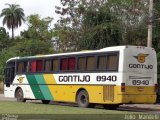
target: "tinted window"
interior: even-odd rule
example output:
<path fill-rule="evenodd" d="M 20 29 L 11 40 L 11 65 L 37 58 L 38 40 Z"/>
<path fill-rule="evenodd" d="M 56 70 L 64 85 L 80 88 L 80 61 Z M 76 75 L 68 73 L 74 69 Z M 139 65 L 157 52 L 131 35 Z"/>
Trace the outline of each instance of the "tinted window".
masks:
<path fill-rule="evenodd" d="M 107 58 L 107 70 L 117 70 L 118 68 L 118 55 L 117 54 L 115 55 L 108 55 Z"/>
<path fill-rule="evenodd" d="M 96 60 L 94 56 L 91 56 L 87 57 L 87 70 L 96 70 Z"/>
<path fill-rule="evenodd" d="M 53 71 L 58 71 L 59 69 L 59 60 L 57 59 L 53 59 L 53 63 L 52 68 Z"/>
<path fill-rule="evenodd" d="M 24 72 L 28 72 L 29 68 L 29 62 L 25 61 L 21 62 L 18 62 L 17 67 L 18 65 L 17 70 L 17 72 L 20 73 Z"/>
<path fill-rule="evenodd" d="M 61 58 L 60 70 L 67 70 L 68 68 L 68 59 L 67 58 L 63 58 L 62 60 Z"/>
<path fill-rule="evenodd" d="M 70 57 L 72 58 L 68 58 L 68 69 L 71 70 L 75 70 L 75 63 L 76 61 L 74 57 Z"/>
<path fill-rule="evenodd" d="M 41 72 L 43 69 L 43 61 L 41 60 L 37 60 L 36 63 L 36 70 L 37 72 Z"/>
<path fill-rule="evenodd" d="M 52 69 L 52 61 L 50 60 L 46 60 L 45 63 L 45 68 L 44 66 L 45 70 L 46 71 L 51 71 Z"/>
<path fill-rule="evenodd" d="M 31 71 L 32 72 L 36 72 L 36 61 L 32 61 L 31 64 L 30 72 Z"/>
<path fill-rule="evenodd" d="M 85 70 L 86 68 L 86 58 L 85 57 L 81 57 L 79 58 L 78 59 L 78 70 Z"/>
<path fill-rule="evenodd" d="M 98 56 L 98 65 L 97 66 L 99 70 L 106 70 L 106 58 L 108 57 L 104 56 Z"/>
<path fill-rule="evenodd" d="M 41 60 L 35 60 L 37 61 L 32 61 L 30 66 L 31 66 L 30 70 L 32 71 L 30 72 L 42 72 L 43 68 L 43 61 Z"/>

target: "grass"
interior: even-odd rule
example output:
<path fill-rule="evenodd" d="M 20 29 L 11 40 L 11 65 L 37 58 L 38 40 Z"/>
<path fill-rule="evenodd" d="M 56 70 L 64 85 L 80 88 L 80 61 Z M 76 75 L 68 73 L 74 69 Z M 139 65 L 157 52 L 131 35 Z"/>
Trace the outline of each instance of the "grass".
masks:
<path fill-rule="evenodd" d="M 103 109 L 101 108 L 102 109 L 94 108 L 96 109 L 90 108 L 84 108 L 69 106 L 65 106 L 49 104 L 49 105 L 38 103 L 32 103 L 26 102 L 28 103 L 22 103 L 14 101 L 0 101 L 0 114 L 8 113 L 15 114 L 124 114 L 125 112 L 120 111 L 116 111 Z M 126 113 L 128 113 L 127 111 Z"/>
<path fill-rule="evenodd" d="M 74 117 L 76 117 L 77 120 L 81 119 L 83 116 L 83 119 L 100 119 L 107 118 L 111 120 L 121 120 L 121 118 L 124 119 L 125 114 L 137 114 L 134 112 L 121 111 L 113 110 L 108 110 L 100 108 L 84 108 L 68 106 L 55 105 L 51 104 L 47 105 L 38 103 L 28 103 L 30 102 L 25 103 L 21 103 L 13 101 L 0 101 L 0 114 L 9 114 L 18 115 L 23 118 L 23 117 L 26 118 L 30 117 L 32 118 L 39 117 L 44 119 L 45 118 L 51 118 L 56 117 L 57 119 L 58 120 L 58 118 L 65 119 L 70 119 L 71 117 L 75 119 Z"/>

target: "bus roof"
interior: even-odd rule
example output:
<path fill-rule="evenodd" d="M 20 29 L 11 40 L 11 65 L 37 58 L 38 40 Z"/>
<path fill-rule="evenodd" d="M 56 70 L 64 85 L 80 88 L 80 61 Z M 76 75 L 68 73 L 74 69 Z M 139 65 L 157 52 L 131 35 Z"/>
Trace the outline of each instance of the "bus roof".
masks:
<path fill-rule="evenodd" d="M 108 51 L 118 51 L 126 49 L 124 48 L 129 48 L 133 49 L 138 48 L 144 49 L 145 48 L 154 49 L 152 48 L 151 48 L 143 46 L 111 46 L 113 47 L 108 47 L 97 50 L 84 50 L 76 52 L 72 52 L 60 53 L 53 54 L 41 55 L 30 56 L 20 57 L 14 57 L 7 60 L 7 62 L 14 60 L 23 59 L 29 59 L 48 57 L 56 56 L 69 55 L 74 55 L 76 54 L 79 55 L 77 54 L 90 53 L 103 52 Z"/>

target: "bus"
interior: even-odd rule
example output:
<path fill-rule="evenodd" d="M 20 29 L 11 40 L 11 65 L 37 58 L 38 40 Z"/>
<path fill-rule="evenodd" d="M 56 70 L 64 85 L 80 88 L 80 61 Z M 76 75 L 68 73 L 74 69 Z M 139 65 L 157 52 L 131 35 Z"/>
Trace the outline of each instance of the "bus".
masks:
<path fill-rule="evenodd" d="M 121 104 L 134 103 L 156 103 L 157 81 L 157 64 L 156 53 L 154 49 L 152 48 L 141 46 L 114 46 L 96 50 L 83 51 L 75 52 L 43 55 L 20 57 L 16 57 L 9 59 L 6 63 L 4 85 L 4 93 L 5 97 L 17 98 L 17 101 L 24 102 L 27 100 L 41 100 L 45 104 L 49 103 L 50 101 L 74 103 L 81 107 L 92 107 L 96 104 L 104 105 L 104 107 L 112 106 L 116 106 Z"/>

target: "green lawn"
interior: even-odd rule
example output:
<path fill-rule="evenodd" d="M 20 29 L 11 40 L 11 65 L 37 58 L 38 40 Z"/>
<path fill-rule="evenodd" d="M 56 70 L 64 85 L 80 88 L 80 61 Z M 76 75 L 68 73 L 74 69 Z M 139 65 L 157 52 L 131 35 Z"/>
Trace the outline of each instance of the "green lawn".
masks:
<path fill-rule="evenodd" d="M 48 105 L 36 103 L 22 103 L 11 101 L 0 101 L 0 114 L 9 114 L 18 115 L 21 117 L 25 116 L 25 118 L 32 117 L 48 118 L 56 117 L 66 119 L 72 117 L 76 117 L 76 119 L 83 117 L 87 118 L 96 119 L 102 119 L 107 117 L 108 119 L 112 120 L 116 119 L 120 120 L 120 118 L 122 118 L 124 119 L 125 114 L 136 114 L 132 112 L 122 111 L 112 110 L 108 110 L 101 108 L 84 108 L 68 106 L 55 105 L 51 104 Z"/>
<path fill-rule="evenodd" d="M 0 114 L 8 113 L 13 114 L 124 114 L 129 112 L 108 110 L 101 108 L 84 108 L 69 106 L 55 105 L 51 104 L 45 105 L 47 104 L 36 103 L 32 103 L 26 102 L 28 103 L 23 103 L 12 101 L 0 101 Z"/>

